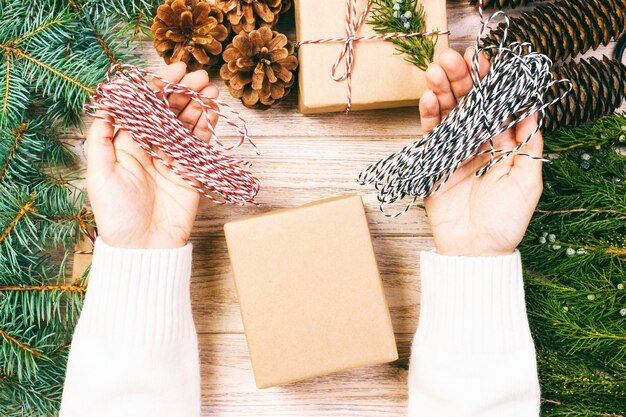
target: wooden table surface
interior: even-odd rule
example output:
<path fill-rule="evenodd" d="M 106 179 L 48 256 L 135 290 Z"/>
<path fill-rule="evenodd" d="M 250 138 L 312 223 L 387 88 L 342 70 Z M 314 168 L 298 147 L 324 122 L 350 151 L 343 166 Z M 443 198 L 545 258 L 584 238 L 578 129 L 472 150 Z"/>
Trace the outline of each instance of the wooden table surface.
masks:
<path fill-rule="evenodd" d="M 365 417 L 402 416 L 406 414 L 407 393 L 406 384 L 410 344 L 418 319 L 420 286 L 418 256 L 420 251 L 432 247 L 431 235 L 425 214 L 417 208 L 397 219 L 387 219 L 378 213 L 374 191 L 357 184 L 356 177 L 363 168 L 421 136 L 418 110 L 414 108 L 303 116 L 297 112 L 296 91 L 278 107 L 265 111 L 248 110 L 230 96 L 216 74 L 214 81 L 220 86 L 223 98 L 243 112 L 251 127 L 251 133 L 261 153 L 257 158 L 249 148 L 241 148 L 237 153 L 253 161 L 253 171 L 261 180 L 260 207 L 221 207 L 206 203 L 201 206 L 192 238 L 194 246 L 193 276 L 191 289 L 195 321 L 199 335 L 202 379 L 202 416 L 243 417 L 261 416 L 326 417 L 353 416 Z M 348 193 L 361 194 L 366 206 L 374 246 L 391 312 L 400 358 L 393 363 L 356 369 L 281 387 L 259 390 L 255 387 L 224 237 L 223 224 L 232 219 L 280 208 L 294 207 L 312 201 Z M 464 0 L 452 0 L 447 3 L 451 46 L 460 51 L 473 44 L 480 23 L 475 10 Z M 152 70 L 162 67 L 162 60 L 154 53 L 150 40 L 140 42 L 138 50 Z M 588 55 L 612 54 L 614 44 L 601 48 Z M 222 126 L 218 131 L 226 139 L 232 134 Z"/>

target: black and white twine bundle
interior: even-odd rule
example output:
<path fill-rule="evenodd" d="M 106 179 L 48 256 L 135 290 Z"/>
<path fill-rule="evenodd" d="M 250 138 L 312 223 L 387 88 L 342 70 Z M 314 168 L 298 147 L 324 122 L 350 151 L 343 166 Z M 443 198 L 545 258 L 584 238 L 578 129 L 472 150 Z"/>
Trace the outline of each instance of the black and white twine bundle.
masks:
<path fill-rule="evenodd" d="M 480 155 L 489 154 L 489 161 L 475 174 L 480 177 L 494 165 L 511 155 L 521 155 L 536 159 L 542 158 L 518 152 L 522 147 L 529 142 L 541 128 L 545 109 L 563 97 L 556 98 L 553 102 L 544 102 L 544 94 L 554 83 L 568 83 L 571 88 L 570 80 L 554 80 L 550 71 L 551 61 L 547 56 L 532 51 L 529 43 L 512 43 L 505 47 L 509 24 L 508 17 L 502 12 L 497 12 L 484 21 L 476 42 L 476 49 L 472 62 L 471 73 L 473 88 L 441 122 L 426 136 L 384 159 L 372 164 L 359 175 L 361 185 L 374 183 L 377 191 L 381 210 L 386 216 L 395 217 L 404 213 L 420 198 L 425 198 L 437 192 L 464 162 Z M 494 149 L 492 138 L 510 128 L 535 113 L 538 113 L 538 127 L 520 144 L 509 150 Z M 505 18 L 505 28 L 501 44 L 489 47 L 480 47 L 480 38 L 491 20 L 501 15 Z M 479 67 L 479 52 L 488 50 L 493 57 L 489 73 L 481 81 Z M 384 212 L 384 206 L 403 200 L 407 195 L 413 199 L 402 212 L 391 215 Z M 478 150 L 485 143 L 489 143 L 489 149 Z"/>

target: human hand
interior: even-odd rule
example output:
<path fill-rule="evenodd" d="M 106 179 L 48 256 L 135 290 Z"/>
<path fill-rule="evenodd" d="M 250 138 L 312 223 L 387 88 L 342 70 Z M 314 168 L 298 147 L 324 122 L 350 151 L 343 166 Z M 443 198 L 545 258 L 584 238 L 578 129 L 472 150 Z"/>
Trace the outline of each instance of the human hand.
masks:
<path fill-rule="evenodd" d="M 99 235 L 109 245 L 121 248 L 174 248 L 184 246 L 188 241 L 198 209 L 199 193 L 139 147 L 128 133 L 121 129 L 116 132 L 109 122 L 95 118 L 87 137 L 87 188 Z M 172 94 L 167 98 L 171 108 L 187 128 L 204 141 L 210 138 L 209 123 L 203 115 L 200 106 L 183 94 Z M 216 98 L 218 94 L 217 86 L 209 82 L 208 74 L 202 70 L 186 74 L 186 66 L 181 62 L 164 67 L 158 74 L 162 78 L 183 84 L 205 95 Z M 155 89 L 162 89 L 164 84 L 155 78 L 150 85 Z M 214 126 L 218 116 L 213 115 L 210 122 Z M 161 153 L 162 159 L 172 162 L 167 156 Z"/>
<path fill-rule="evenodd" d="M 480 178 L 474 173 L 487 163 L 490 155 L 486 154 L 468 161 L 460 167 L 438 192 L 423 200 L 432 229 L 437 253 L 445 255 L 474 256 L 494 256 L 511 254 L 521 241 L 543 190 L 541 161 L 517 155 L 506 158 L 492 167 Z M 473 50 L 468 48 L 464 57 L 450 48 L 440 55 L 439 64 L 431 64 L 426 72 L 426 78 L 429 90 L 425 92 L 420 101 L 420 114 L 424 136 L 432 130 L 472 88 L 470 72 Z M 529 117 L 514 127 L 493 138 L 494 147 L 498 149 L 510 149 L 524 141 L 537 126 L 537 117 Z M 519 151 L 535 156 L 542 156 L 543 142 L 540 132 Z M 482 55 L 480 61 L 481 78 L 485 76 L 489 68 L 489 61 Z M 487 143 L 480 150 L 488 149 Z"/>

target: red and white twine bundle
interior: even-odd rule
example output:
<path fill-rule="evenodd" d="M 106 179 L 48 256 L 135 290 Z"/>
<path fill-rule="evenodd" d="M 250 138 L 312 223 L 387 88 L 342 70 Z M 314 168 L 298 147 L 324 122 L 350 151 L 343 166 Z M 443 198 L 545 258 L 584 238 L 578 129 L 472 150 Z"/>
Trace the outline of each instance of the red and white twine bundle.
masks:
<path fill-rule="evenodd" d="M 338 58 L 331 69 L 331 76 L 334 81 L 340 82 L 345 80 L 347 83 L 347 101 L 346 112 L 350 111 L 352 103 L 352 75 L 355 58 L 355 53 L 354 42 L 360 41 L 383 40 L 396 39 L 449 34 L 449 30 L 437 31 L 439 30 L 410 33 L 393 33 L 377 34 L 366 36 L 356 36 L 372 6 L 372 2 L 368 1 L 363 11 L 359 15 L 357 12 L 357 0 L 346 0 L 346 19 L 345 23 L 346 37 L 327 38 L 308 40 L 304 40 L 297 43 L 298 47 L 309 44 L 317 44 L 343 42 L 343 47 Z M 337 71 L 339 67 L 345 59 L 345 69 L 343 75 L 337 75 Z"/>
<path fill-rule="evenodd" d="M 172 82 L 128 64 L 116 64 L 109 69 L 106 81 L 98 85 L 96 92 L 85 107 L 87 113 L 96 116 L 96 112 L 101 112 L 102 116 L 97 116 L 128 132 L 137 144 L 154 159 L 161 163 L 204 196 L 219 204 L 231 204 L 240 206 L 249 203 L 254 203 L 254 199 L 259 190 L 259 181 L 248 169 L 250 163 L 231 157 L 222 151 L 236 148 L 247 142 L 257 150 L 249 136 L 246 123 L 242 116 L 226 103 L 199 93 L 182 84 Z M 211 113 L 218 115 L 241 136 L 239 142 L 231 147 L 224 147 L 218 138 L 210 122 L 208 124 L 211 135 L 210 141 L 206 142 L 195 136 L 181 121 L 171 109 L 167 99 L 170 94 L 184 94 L 197 103 L 202 110 L 203 116 L 209 119 Z M 158 79 L 165 85 L 161 90 L 155 91 L 146 80 L 147 75 Z M 171 162 L 160 156 L 159 151 L 171 159 Z M 230 113 L 229 118 L 223 109 Z"/>

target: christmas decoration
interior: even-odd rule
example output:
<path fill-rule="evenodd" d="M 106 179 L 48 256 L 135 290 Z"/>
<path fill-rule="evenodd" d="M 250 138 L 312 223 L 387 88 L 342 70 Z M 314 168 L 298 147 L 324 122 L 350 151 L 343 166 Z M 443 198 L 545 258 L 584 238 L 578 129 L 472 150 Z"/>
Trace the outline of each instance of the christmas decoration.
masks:
<path fill-rule="evenodd" d="M 526 298 L 530 324 L 536 346 L 542 395 L 542 417 L 579 416 L 623 416 L 626 411 L 626 266 L 626 187 L 626 156 L 615 151 L 617 147 L 626 145 L 626 114 L 618 114 L 599 120 L 594 124 L 571 129 L 563 129 L 545 134 L 545 151 L 553 161 L 544 165 L 544 193 L 520 248 L 526 271 Z"/>
<path fill-rule="evenodd" d="M 60 168 L 71 168 L 76 157 L 56 139 L 45 132 L 45 121 L 32 120 L 24 123 L 19 122 L 0 130 L 0 363 L 0 416 L 53 415 L 60 401 L 68 346 L 85 290 L 84 281 L 66 282 L 64 265 L 76 242 L 81 239 L 83 228 L 94 222 L 91 214 L 82 209 L 83 193 L 70 184 L 77 177 L 73 174 L 63 175 L 58 173 Z M 60 251 L 61 261 L 56 263 L 47 252 L 52 249 Z M 56 167 L 54 173 L 49 170 L 50 166 Z"/>
<path fill-rule="evenodd" d="M 558 101 L 547 109 L 544 126 L 546 130 L 555 130 L 561 127 L 576 126 L 594 121 L 603 116 L 609 115 L 619 108 L 626 99 L 626 66 L 616 59 L 611 59 L 604 57 L 601 61 L 593 57 L 588 59 L 582 59 L 578 62 L 571 62 L 557 66 L 552 70 L 553 76 L 557 79 L 565 78 L 570 80 L 573 88 L 571 94 Z M 564 94 L 563 85 L 555 84 L 547 91 L 546 98 L 549 102 Z"/>
<path fill-rule="evenodd" d="M 133 61 L 133 49 L 127 39 L 144 30 L 156 3 L 148 0 L 111 0 L 69 1 L 45 0 L 30 2 L 0 0 L 0 177 L 0 415 L 7 417 L 57 415 L 62 389 L 69 343 L 85 290 L 85 279 L 69 280 L 64 267 L 76 243 L 89 236 L 88 230 L 93 224 L 93 215 L 83 208 L 84 193 L 72 185 L 79 177 L 71 172 L 77 159 L 59 140 L 54 128 L 76 126 L 80 121 L 81 108 L 110 65 L 119 61 Z"/>
<path fill-rule="evenodd" d="M 571 86 L 567 80 L 554 81 L 549 69 L 550 61 L 546 56 L 531 52 L 525 53 L 523 44 L 513 43 L 506 47 L 502 44 L 498 46 L 500 52 L 493 58 L 489 72 L 481 81 L 478 55 L 483 49 L 480 44 L 480 36 L 492 19 L 500 16 L 503 12 L 497 12 L 484 22 L 477 41 L 471 71 L 474 87 L 449 114 L 425 137 L 365 169 L 359 176 L 359 182 L 363 185 L 373 183 L 378 191 L 378 198 L 383 214 L 385 205 L 403 200 L 407 196 L 412 200 L 397 216 L 407 211 L 418 199 L 427 197 L 438 191 L 463 162 L 479 155 L 490 153 L 490 161 L 475 174 L 482 175 L 493 165 L 514 154 L 535 158 L 518 151 L 530 141 L 541 127 L 545 108 L 552 104 L 544 98 L 546 91 L 554 84 L 565 84 L 565 95 Z M 535 113 L 539 116 L 538 127 L 522 143 L 509 150 L 497 150 L 492 148 L 478 152 L 480 146 Z"/>
<path fill-rule="evenodd" d="M 368 0 L 347 0 L 343 2 L 332 0 L 320 0 L 316 2 L 296 0 L 296 23 L 301 71 L 299 77 L 299 111 L 306 114 L 338 111 L 365 110 L 416 105 L 426 88 L 424 73 L 420 68 L 405 61 L 410 60 L 396 52 L 396 48 L 384 40 L 397 41 L 414 50 L 420 42 L 408 39 L 429 38 L 450 33 L 446 29 L 446 0 L 422 0 L 427 27 L 442 29 L 408 33 L 402 32 L 376 33 L 375 27 L 365 22 L 375 4 Z M 408 19 L 408 10 L 401 10 L 405 0 L 388 1 L 380 5 L 391 13 L 395 6 L 402 14 L 397 22 L 404 29 L 402 18 Z M 434 57 L 448 46 L 447 37 L 443 37 L 435 49 Z M 383 25 L 391 24 L 380 10 L 380 32 L 385 32 Z"/>
<path fill-rule="evenodd" d="M 272 28 L 277 24 L 279 16 L 284 7 L 285 12 L 291 8 L 291 0 L 284 2 L 281 0 L 216 0 L 216 6 L 223 11 L 231 25 L 234 32 L 239 34 L 241 31 L 250 32 L 261 27 L 268 27 Z M 282 3 L 286 3 L 285 7 Z"/>
<path fill-rule="evenodd" d="M 114 23 L 116 29 L 121 28 L 118 33 L 125 36 L 130 33 L 130 39 L 134 41 L 135 35 L 141 33 L 148 36 L 150 26 L 152 22 L 153 13 L 159 4 L 159 0 L 67 0 L 67 2 L 74 10 L 82 9 L 84 18 L 96 22 L 103 23 L 107 22 Z M 110 27 L 102 32 L 110 33 Z M 46 4 L 54 0 L 45 0 Z"/>
<path fill-rule="evenodd" d="M 394 33 L 418 33 L 426 31 L 426 23 L 424 7 L 418 0 L 373 0 L 370 16 L 367 23 L 373 25 L 376 32 L 381 34 Z M 389 41 L 395 44 L 397 51 L 405 55 L 405 59 L 419 68 L 426 71 L 428 64 L 433 61 L 437 35 L 430 36 L 418 36 L 414 37 L 389 39 Z"/>
<path fill-rule="evenodd" d="M 150 31 L 154 37 L 154 46 L 158 54 L 163 57 L 166 63 L 183 62 L 187 64 L 190 71 L 201 69 L 217 63 L 223 47 L 222 43 L 228 36 L 229 30 L 224 24 L 224 15 L 220 9 L 211 5 L 204 0 L 167 0 L 165 4 L 159 6 Z"/>
<path fill-rule="evenodd" d="M 360 366 L 389 362 L 397 359 L 398 355 L 389 313 L 375 259 L 364 208 L 360 196 L 348 195 L 315 202 L 300 207 L 275 211 L 227 223 L 224 228 L 248 344 L 257 387 L 262 388 L 283 384 Z"/>
<path fill-rule="evenodd" d="M 294 47 L 285 36 L 266 27 L 262 27 L 249 33 L 243 32 L 235 36 L 232 43 L 225 50 L 223 56 L 225 63 L 221 68 L 220 73 L 232 95 L 236 98 L 240 98 L 246 107 L 265 107 L 270 106 L 288 94 L 295 80 L 293 71 L 298 67 L 298 61 L 294 54 Z"/>
<path fill-rule="evenodd" d="M 188 64 L 189 71 L 210 67 L 223 59 L 226 63 L 222 67 L 220 73 L 233 96 L 241 99 L 247 107 L 266 108 L 274 104 L 289 93 L 294 82 L 293 71 L 297 68 L 298 62 L 294 52 L 294 46 L 287 40 L 286 36 L 271 30 L 276 24 L 280 14 L 292 9 L 292 0 L 216 0 L 215 5 L 211 5 L 205 0 L 167 0 L 158 9 L 151 30 L 156 51 L 168 63 L 182 61 Z M 237 34 L 228 46 L 223 47 L 231 32 Z"/>
<path fill-rule="evenodd" d="M 530 42 L 535 50 L 550 57 L 554 62 L 578 55 L 586 52 L 590 49 L 597 49 L 601 44 L 606 46 L 612 39 L 617 39 L 626 32 L 626 0 L 599 0 L 595 1 L 581 0 L 560 0 L 554 3 L 542 4 L 516 18 L 511 18 L 511 22 L 508 32 L 508 42 Z M 501 43 L 505 27 L 501 24 L 484 39 L 485 45 L 497 45 Z"/>
<path fill-rule="evenodd" d="M 241 140 L 235 147 L 247 142 L 254 146 L 249 138 L 246 124 L 242 117 L 226 103 L 199 93 L 182 84 L 174 83 L 160 77 L 163 94 L 160 98 L 146 80 L 145 76 L 158 77 L 132 66 L 117 64 L 110 69 L 106 82 L 98 86 L 96 94 L 90 98 L 90 103 L 86 108 L 93 117 L 99 112 L 104 114 L 103 120 L 125 129 L 139 146 L 156 161 L 162 164 L 203 195 L 218 204 L 228 203 L 238 205 L 253 202 L 259 188 L 259 181 L 244 168 L 247 164 L 222 153 L 218 147 L 223 148 L 212 127 L 209 118 L 210 111 L 222 118 L 241 135 Z M 198 138 L 188 129 L 171 109 L 166 98 L 169 94 L 184 94 L 200 106 L 207 120 L 211 135 L 210 144 Z M 177 164 L 168 162 L 156 151 L 160 151 Z M 234 117 L 234 121 L 227 117 L 224 111 L 229 111 Z"/>
<path fill-rule="evenodd" d="M 0 126 L 8 126 L 12 121 L 21 120 L 26 108 L 36 100 L 43 101 L 50 119 L 55 121 L 59 120 L 66 126 L 79 123 L 82 106 L 97 83 L 104 75 L 108 67 L 117 60 L 132 61 L 133 50 L 122 38 L 122 33 L 112 28 L 121 24 L 112 8 L 106 16 L 99 14 L 98 1 L 89 2 L 89 7 L 72 1 L 68 7 L 62 2 L 48 0 L 39 3 L 37 8 L 30 2 L 14 2 L 2 1 L 0 28 L 0 109 Z"/>
<path fill-rule="evenodd" d="M 477 6 L 482 2 L 483 7 L 488 8 L 504 9 L 505 8 L 514 8 L 526 5 L 531 3 L 536 0 L 469 0 L 469 4 Z"/>
<path fill-rule="evenodd" d="M 282 3 L 281 14 L 284 14 L 292 10 L 293 4 L 293 0 L 282 0 Z"/>

